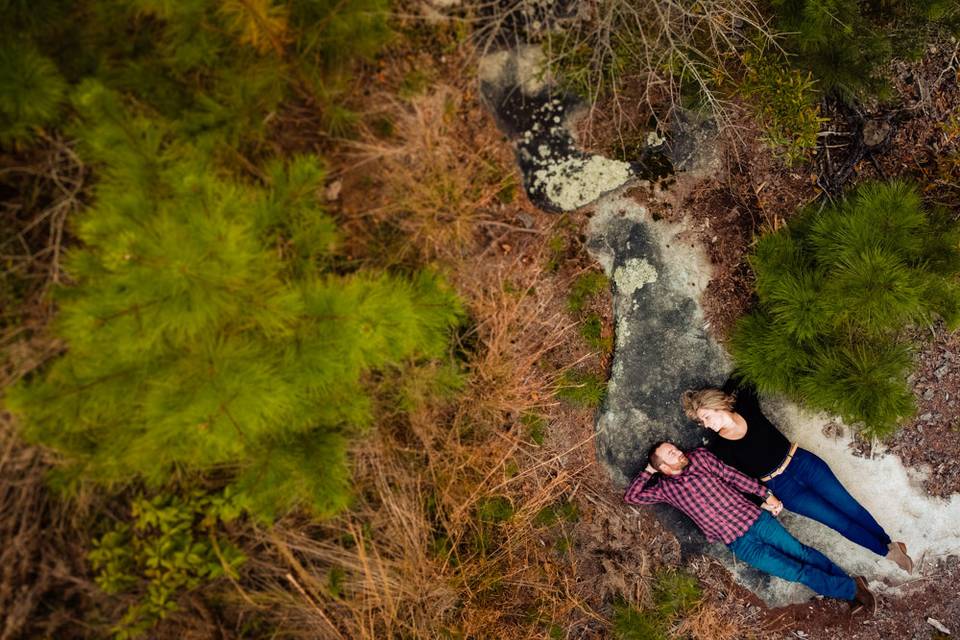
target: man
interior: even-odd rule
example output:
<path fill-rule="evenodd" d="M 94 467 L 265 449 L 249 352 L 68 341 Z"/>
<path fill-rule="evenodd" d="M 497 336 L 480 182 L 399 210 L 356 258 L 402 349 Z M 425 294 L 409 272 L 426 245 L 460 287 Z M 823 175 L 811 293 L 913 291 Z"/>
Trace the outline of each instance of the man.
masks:
<path fill-rule="evenodd" d="M 852 578 L 823 554 L 800 543 L 770 514 L 778 515 L 783 507 L 782 503 L 758 481 L 723 463 L 705 448 L 698 448 L 686 454 L 670 442 L 660 442 L 651 448 L 646 469 L 635 479 L 626 492 L 624 499 L 628 503 L 638 505 L 664 502 L 677 508 L 693 520 L 710 542 L 723 541 L 737 557 L 760 570 L 788 580 L 802 583 L 821 595 L 850 601 L 854 612 L 864 608 L 873 614 L 877 603 L 863 577 Z M 745 493 L 765 498 L 761 509 L 744 497 Z"/>

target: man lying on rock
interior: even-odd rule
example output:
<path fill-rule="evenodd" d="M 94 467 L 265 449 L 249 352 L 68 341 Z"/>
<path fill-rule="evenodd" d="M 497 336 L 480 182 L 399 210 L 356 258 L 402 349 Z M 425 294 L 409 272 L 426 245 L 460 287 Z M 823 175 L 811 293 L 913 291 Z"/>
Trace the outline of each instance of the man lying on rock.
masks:
<path fill-rule="evenodd" d="M 852 578 L 822 553 L 797 541 L 771 514 L 778 515 L 783 507 L 779 499 L 758 481 L 725 464 L 704 447 L 697 448 L 686 454 L 672 443 L 660 442 L 650 449 L 647 466 L 627 489 L 624 499 L 628 503 L 638 505 L 658 503 L 670 504 L 692 519 L 710 542 L 723 541 L 738 558 L 760 570 L 787 580 L 802 583 L 823 596 L 850 601 L 853 613 L 864 608 L 871 613 L 875 612 L 876 600 L 863 577 Z M 760 508 L 744 497 L 744 493 L 766 498 Z"/>

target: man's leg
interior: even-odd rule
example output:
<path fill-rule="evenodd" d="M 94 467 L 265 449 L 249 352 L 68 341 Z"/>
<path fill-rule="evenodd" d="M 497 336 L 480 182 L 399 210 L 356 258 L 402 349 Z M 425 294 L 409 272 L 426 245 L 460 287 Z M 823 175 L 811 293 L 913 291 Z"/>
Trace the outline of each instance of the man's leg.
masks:
<path fill-rule="evenodd" d="M 800 543 L 787 532 L 772 516 L 765 512 L 743 536 L 728 545 L 738 558 L 764 572 L 792 581 L 802 583 L 821 595 L 846 600 L 853 600 L 857 591 L 855 581 L 838 568 L 826 568 L 834 563 L 815 550 Z"/>

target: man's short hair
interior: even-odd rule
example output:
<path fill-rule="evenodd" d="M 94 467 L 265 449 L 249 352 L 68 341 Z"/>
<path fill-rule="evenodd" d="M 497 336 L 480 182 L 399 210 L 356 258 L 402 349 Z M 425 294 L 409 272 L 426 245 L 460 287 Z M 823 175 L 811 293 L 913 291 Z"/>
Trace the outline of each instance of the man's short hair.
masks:
<path fill-rule="evenodd" d="M 656 452 L 661 445 L 670 443 L 667 441 L 658 441 L 649 448 L 647 456 L 648 461 L 651 466 L 659 471 L 664 462 L 664 460 L 658 456 Z"/>

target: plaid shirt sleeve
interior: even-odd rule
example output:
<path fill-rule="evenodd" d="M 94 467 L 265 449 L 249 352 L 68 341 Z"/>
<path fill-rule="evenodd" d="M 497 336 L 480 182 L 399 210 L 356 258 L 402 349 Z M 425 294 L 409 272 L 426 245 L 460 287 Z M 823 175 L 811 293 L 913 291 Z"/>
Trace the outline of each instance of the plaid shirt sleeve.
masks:
<path fill-rule="evenodd" d="M 643 470 L 631 484 L 627 490 L 624 497 L 625 502 L 636 505 L 651 504 L 668 501 L 664 493 L 663 486 L 659 483 L 653 482 L 655 475 Z"/>
<path fill-rule="evenodd" d="M 757 479 L 747 476 L 738 470 L 724 463 L 720 460 L 709 450 L 703 449 L 701 455 L 702 459 L 706 466 L 726 483 L 732 487 L 744 493 L 747 493 L 761 497 L 765 497 L 768 491 L 766 487 L 760 483 Z"/>

